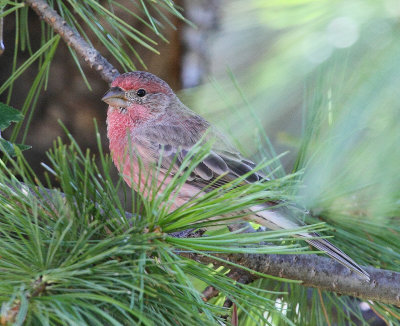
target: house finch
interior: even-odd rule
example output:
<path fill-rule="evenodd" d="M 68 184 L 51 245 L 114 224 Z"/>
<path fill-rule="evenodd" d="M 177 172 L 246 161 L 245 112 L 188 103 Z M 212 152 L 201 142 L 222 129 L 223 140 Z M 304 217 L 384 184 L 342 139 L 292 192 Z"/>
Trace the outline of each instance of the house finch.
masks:
<path fill-rule="evenodd" d="M 158 181 L 161 191 L 163 185 L 168 183 L 174 173 L 178 171 L 180 165 L 190 149 L 206 134 L 207 138 L 214 139 L 211 152 L 196 166 L 193 172 L 175 198 L 174 207 L 178 207 L 189 201 L 192 197 L 207 186 L 217 187 L 249 172 L 256 166 L 252 161 L 244 157 L 214 128 L 206 120 L 189 109 L 181 102 L 166 82 L 151 73 L 136 71 L 120 75 L 111 83 L 111 88 L 101 100 L 109 104 L 107 116 L 107 132 L 111 154 L 115 164 L 129 186 L 142 185 L 149 181 L 144 179 L 145 174 L 139 171 L 144 168 L 149 174 L 158 165 Z M 271 209 L 271 204 L 265 203 L 250 208 L 246 219 L 251 220 L 270 229 L 289 229 L 299 227 L 301 223 L 294 222 L 292 218 L 287 216 L 278 210 Z M 325 239 L 317 238 L 319 234 L 302 232 L 297 235 L 315 247 L 324 252 L 364 278 L 369 280 L 368 274 L 348 256 Z M 257 182 L 266 178 L 259 172 L 255 172 L 246 178 L 246 182 Z M 136 155 L 140 157 L 140 165 Z M 211 183 L 217 178 L 218 182 Z M 135 155 L 129 155 L 133 151 Z"/>

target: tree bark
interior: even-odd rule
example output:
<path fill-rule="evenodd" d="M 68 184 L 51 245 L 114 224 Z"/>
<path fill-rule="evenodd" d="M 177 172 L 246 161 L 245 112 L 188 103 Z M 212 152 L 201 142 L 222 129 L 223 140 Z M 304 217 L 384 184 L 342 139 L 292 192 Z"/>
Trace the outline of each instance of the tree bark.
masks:
<path fill-rule="evenodd" d="M 192 253 L 182 253 L 182 255 L 189 258 L 205 264 L 213 264 L 216 266 L 225 266 L 230 268 L 241 274 L 242 278 L 247 279 L 247 283 L 262 277 L 258 274 L 229 265 L 231 263 L 243 266 L 256 272 L 293 280 L 300 280 L 302 285 L 328 291 L 359 298 L 365 300 L 377 301 L 398 306 L 400 306 L 400 273 L 392 271 L 379 269 L 371 267 L 364 267 L 371 277 L 369 282 L 361 279 L 347 268 L 334 260 L 329 258 L 312 254 L 290 255 L 243 254 L 231 254 L 219 253 L 213 254 L 217 259 L 204 255 Z"/>
<path fill-rule="evenodd" d="M 24 0 L 37 14 L 41 18 L 54 29 L 55 32 L 58 33 L 68 46 L 75 50 L 91 68 L 98 72 L 103 80 L 110 84 L 119 74 L 118 70 L 113 67 L 100 53 L 83 39 L 78 32 L 71 28 L 63 18 L 52 8 L 49 5 L 46 1 L 42 0 Z"/>

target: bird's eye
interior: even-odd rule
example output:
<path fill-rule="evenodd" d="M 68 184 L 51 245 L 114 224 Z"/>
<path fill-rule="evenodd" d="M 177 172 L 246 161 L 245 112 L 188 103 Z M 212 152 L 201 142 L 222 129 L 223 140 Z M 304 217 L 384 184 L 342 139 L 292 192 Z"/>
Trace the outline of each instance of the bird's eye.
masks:
<path fill-rule="evenodd" d="M 136 94 L 138 95 L 136 96 L 142 97 L 146 95 L 146 91 L 143 89 L 139 89 Z"/>

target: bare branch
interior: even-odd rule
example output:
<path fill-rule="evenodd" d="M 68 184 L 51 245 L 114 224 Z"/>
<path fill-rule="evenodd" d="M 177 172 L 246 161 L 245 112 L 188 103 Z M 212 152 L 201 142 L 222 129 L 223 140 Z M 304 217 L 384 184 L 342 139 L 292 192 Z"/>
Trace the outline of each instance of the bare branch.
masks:
<path fill-rule="evenodd" d="M 78 32 L 71 28 L 63 18 L 53 9 L 49 5 L 45 0 L 26 0 L 25 2 L 43 19 L 53 28 L 55 32 L 59 34 L 66 43 L 66 44 L 77 52 L 92 69 L 96 70 L 107 83 L 111 83 L 119 74 L 118 70 L 113 67 L 100 53 L 83 39 Z"/>
<path fill-rule="evenodd" d="M 226 260 L 228 262 L 240 265 L 253 270 L 257 272 L 289 279 L 294 280 L 301 280 L 304 286 L 312 287 L 341 294 L 360 298 L 364 300 L 371 300 L 400 306 L 400 273 L 392 271 L 378 269 L 371 267 L 365 267 L 371 278 L 370 282 L 362 280 L 348 269 L 334 260 L 329 258 L 309 254 L 295 255 L 272 255 L 250 254 L 227 254 L 219 253 L 214 255 L 218 258 Z M 216 266 L 224 266 L 229 267 L 241 275 L 242 280 L 251 281 L 261 277 L 241 269 L 203 255 L 183 253 L 182 255 L 200 262 L 208 264 L 212 263 Z"/>

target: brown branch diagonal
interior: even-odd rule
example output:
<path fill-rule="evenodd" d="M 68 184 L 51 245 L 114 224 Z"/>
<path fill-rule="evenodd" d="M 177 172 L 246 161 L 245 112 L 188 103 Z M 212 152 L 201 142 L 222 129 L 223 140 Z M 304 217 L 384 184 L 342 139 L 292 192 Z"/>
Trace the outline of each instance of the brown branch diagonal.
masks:
<path fill-rule="evenodd" d="M 118 70 L 111 64 L 94 48 L 89 44 L 86 41 L 81 35 L 70 26 L 67 23 L 46 1 L 42 0 L 24 0 L 37 14 L 40 17 L 53 28 L 56 33 L 58 33 L 68 46 L 75 50 L 78 55 L 82 57 L 85 62 L 93 69 L 98 72 L 104 81 L 111 83 L 113 79 L 119 75 Z"/>

